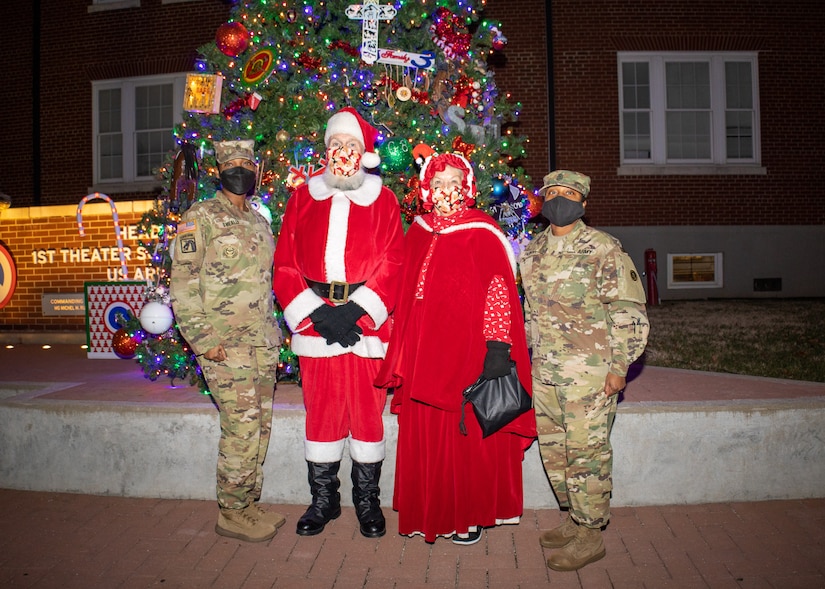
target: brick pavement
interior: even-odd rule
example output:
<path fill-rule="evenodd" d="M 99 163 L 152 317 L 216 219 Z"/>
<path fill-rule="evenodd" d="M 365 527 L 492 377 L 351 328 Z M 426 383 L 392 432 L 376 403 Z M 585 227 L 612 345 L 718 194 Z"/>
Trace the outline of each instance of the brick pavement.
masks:
<path fill-rule="evenodd" d="M 487 529 L 478 545 L 461 547 L 441 539 L 431 545 L 420 539 L 398 536 L 396 515 L 388 509 L 388 535 L 375 541 L 360 536 L 352 507 L 317 537 L 297 537 L 293 525 L 305 507 L 292 505 L 274 507 L 289 516 L 287 525 L 269 543 L 249 544 L 215 535 L 216 506 L 212 501 L 145 499 L 0 490 L 0 502 L 5 507 L 0 522 L 0 587 L 47 589 L 217 588 L 237 589 L 472 588 L 532 588 L 546 586 L 562 588 L 735 588 L 825 588 L 825 499 L 676 506 L 616 508 L 605 536 L 607 557 L 575 573 L 557 573 L 544 567 L 547 552 L 538 545 L 538 530 L 555 525 L 560 516 L 556 510 L 528 510 L 520 525 Z"/>

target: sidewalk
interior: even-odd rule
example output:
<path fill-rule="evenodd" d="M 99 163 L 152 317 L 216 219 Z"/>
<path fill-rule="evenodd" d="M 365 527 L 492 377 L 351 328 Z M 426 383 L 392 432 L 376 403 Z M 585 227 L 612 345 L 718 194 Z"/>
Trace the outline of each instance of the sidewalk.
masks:
<path fill-rule="evenodd" d="M 373 541 L 360 536 L 352 507 L 317 537 L 297 537 L 293 528 L 304 507 L 293 505 L 272 507 L 287 515 L 288 522 L 271 541 L 253 545 L 215 535 L 216 508 L 213 502 L 122 498 L 0 490 L 3 514 L 0 524 L 0 587 L 47 589 L 148 588 L 217 589 L 484 588 L 663 588 L 825 588 L 825 499 L 616 509 L 605 533 L 607 557 L 574 573 L 556 573 L 544 565 L 548 552 L 538 545 L 538 530 L 559 522 L 558 511 L 527 511 L 519 525 L 487 529 L 478 544 L 462 548 L 442 539 L 431 545 L 420 539 L 398 536 L 396 515 L 388 509 L 388 534 Z"/>
<path fill-rule="evenodd" d="M 224 538 L 213 533 L 217 512 L 215 501 L 131 498 L 0 489 L 0 501 L 5 507 L 0 518 L 0 588 L 77 589 L 157 587 L 195 589 L 310 588 L 314 589 L 383 588 L 530 588 L 547 586 L 563 588 L 825 588 L 825 499 L 614 508 L 612 520 L 605 532 L 607 557 L 574 573 L 557 573 L 544 566 L 549 552 L 538 545 L 539 531 L 556 525 L 560 513 L 555 509 L 526 510 L 519 525 L 487 529 L 478 545 L 461 548 L 442 538 L 430 546 L 419 537 L 407 538 L 397 535 L 397 515 L 385 505 L 388 533 L 384 538 L 369 540 L 360 535 L 352 507 L 317 537 L 299 537 L 293 531 L 305 505 L 270 506 L 288 516 L 288 522 L 270 542 L 250 544 Z M 31 383 L 55 383 L 54 392 L 38 393 L 39 398 L 85 405 L 128 404 L 143 413 L 152 407 L 170 405 L 193 407 L 209 401 L 192 387 L 167 380 L 147 381 L 132 360 L 88 360 L 78 346 L 58 346 L 46 351 L 35 345 L 0 349 L 0 387 L 10 395 L 26 395 Z M 698 398 L 729 402 L 745 398 L 767 403 L 784 398 L 820 400 L 825 392 L 824 383 L 803 383 L 647 368 L 631 382 L 624 404 L 665 404 Z M 276 394 L 276 405 L 300 407 L 300 389 L 294 385 L 280 385 Z M 57 435 L 56 431 L 42 431 L 42 436 Z"/>

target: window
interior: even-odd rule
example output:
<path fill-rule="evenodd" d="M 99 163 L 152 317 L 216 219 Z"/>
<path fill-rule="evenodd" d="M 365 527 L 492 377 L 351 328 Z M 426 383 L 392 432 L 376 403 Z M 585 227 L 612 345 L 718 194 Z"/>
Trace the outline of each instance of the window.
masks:
<path fill-rule="evenodd" d="M 752 53 L 681 53 L 663 54 L 641 53 L 619 53 L 618 58 L 621 144 L 621 163 L 627 173 L 707 173 L 711 167 L 720 168 L 738 166 L 735 173 L 743 173 L 742 167 L 751 167 L 754 173 L 765 173 L 760 168 L 758 93 L 756 55 Z"/>
<path fill-rule="evenodd" d="M 668 254 L 667 262 L 668 266 L 667 285 L 668 289 L 703 288 L 721 288 L 723 284 L 722 267 L 723 257 L 722 252 L 716 253 L 698 253 Z"/>
<path fill-rule="evenodd" d="M 87 12 L 91 13 L 104 11 L 140 7 L 140 0 L 92 0 L 91 5 L 87 8 Z"/>
<path fill-rule="evenodd" d="M 104 191 L 113 189 L 123 191 L 148 189 L 157 184 L 153 172 L 162 164 L 167 153 L 176 147 L 172 131 L 174 124 L 182 119 L 182 108 L 185 74 L 169 75 L 93 82 L 94 182 Z"/>

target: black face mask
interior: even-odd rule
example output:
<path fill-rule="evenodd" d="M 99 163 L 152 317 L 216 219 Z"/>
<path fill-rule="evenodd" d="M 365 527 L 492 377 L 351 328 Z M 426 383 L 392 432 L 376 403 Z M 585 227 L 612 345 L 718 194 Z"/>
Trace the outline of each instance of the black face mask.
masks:
<path fill-rule="evenodd" d="M 254 171 L 238 166 L 220 172 L 221 187 L 234 194 L 241 195 L 247 195 L 254 189 L 257 176 Z"/>
<path fill-rule="evenodd" d="M 550 221 L 554 225 L 558 227 L 563 227 L 571 224 L 580 218 L 584 216 L 585 210 L 582 202 L 573 201 L 561 196 L 556 197 L 544 203 L 542 207 L 542 215 Z"/>

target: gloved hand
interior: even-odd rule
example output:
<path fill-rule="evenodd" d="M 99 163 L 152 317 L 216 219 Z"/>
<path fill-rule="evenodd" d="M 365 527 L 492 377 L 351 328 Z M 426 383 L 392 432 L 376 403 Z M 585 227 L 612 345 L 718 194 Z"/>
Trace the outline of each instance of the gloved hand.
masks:
<path fill-rule="evenodd" d="M 351 301 L 338 307 L 324 305 L 309 315 L 315 325 L 315 329 L 326 341 L 328 345 L 337 342 L 344 347 L 352 346 L 359 340 L 363 330 L 355 323 L 367 312 L 354 302 Z"/>
<path fill-rule="evenodd" d="M 333 329 L 336 341 L 344 347 L 348 347 L 354 345 L 359 339 L 363 331 L 361 327 L 357 325 L 357 321 L 367 312 L 354 302 L 350 301 L 345 304 L 334 308 L 334 312 L 330 321 L 333 325 Z"/>
<path fill-rule="evenodd" d="M 491 340 L 487 342 L 487 352 L 484 361 L 482 376 L 486 379 L 492 379 L 509 374 L 510 370 L 510 357 L 509 353 L 511 345 L 503 342 Z"/>
<path fill-rule="evenodd" d="M 337 340 L 333 328 L 333 323 L 329 320 L 333 317 L 335 310 L 334 306 L 323 304 L 309 315 L 309 317 L 313 323 L 315 330 L 326 340 L 327 344 L 332 344 Z"/>

